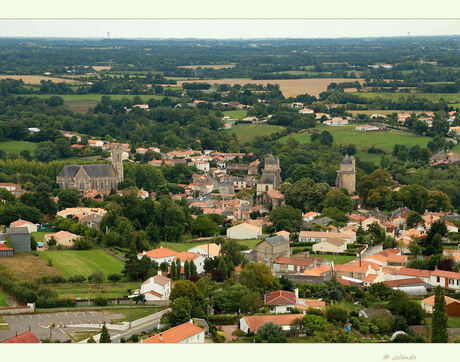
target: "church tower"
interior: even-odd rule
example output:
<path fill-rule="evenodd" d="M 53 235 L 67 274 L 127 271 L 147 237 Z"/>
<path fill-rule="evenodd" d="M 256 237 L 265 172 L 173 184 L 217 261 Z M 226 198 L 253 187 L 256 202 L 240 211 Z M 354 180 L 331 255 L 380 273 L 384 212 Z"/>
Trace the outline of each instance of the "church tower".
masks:
<path fill-rule="evenodd" d="M 348 190 L 349 194 L 354 194 L 356 190 L 356 178 L 355 157 L 346 155 L 341 162 L 339 170 L 337 172 L 336 185 L 338 189 L 344 188 Z"/>
<path fill-rule="evenodd" d="M 123 149 L 119 146 L 117 146 L 111 149 L 112 161 L 112 165 L 116 175 L 117 183 L 123 181 L 124 177 L 123 176 L 123 163 L 122 159 Z"/>

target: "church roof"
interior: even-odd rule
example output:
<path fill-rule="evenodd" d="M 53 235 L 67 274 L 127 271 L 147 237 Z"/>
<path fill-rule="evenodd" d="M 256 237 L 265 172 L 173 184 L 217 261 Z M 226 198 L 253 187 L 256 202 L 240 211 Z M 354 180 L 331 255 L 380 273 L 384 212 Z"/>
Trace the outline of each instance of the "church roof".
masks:
<path fill-rule="evenodd" d="M 115 173 L 112 165 L 108 164 L 96 164 L 94 165 L 66 165 L 61 171 L 58 176 L 66 178 L 73 178 L 82 167 L 89 176 L 93 178 L 107 177 L 115 177 Z"/>

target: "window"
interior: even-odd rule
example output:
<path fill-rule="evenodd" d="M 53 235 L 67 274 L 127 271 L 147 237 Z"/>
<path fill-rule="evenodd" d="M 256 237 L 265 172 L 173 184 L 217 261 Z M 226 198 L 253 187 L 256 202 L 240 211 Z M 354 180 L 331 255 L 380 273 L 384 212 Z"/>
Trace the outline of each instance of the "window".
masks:
<path fill-rule="evenodd" d="M 287 311 L 291 311 L 292 309 L 292 307 L 287 307 L 286 309 Z"/>
<path fill-rule="evenodd" d="M 440 277 L 437 277 L 436 280 L 439 284 L 440 281 Z"/>
<path fill-rule="evenodd" d="M 274 307 L 270 307 L 270 311 L 272 312 L 276 309 Z"/>

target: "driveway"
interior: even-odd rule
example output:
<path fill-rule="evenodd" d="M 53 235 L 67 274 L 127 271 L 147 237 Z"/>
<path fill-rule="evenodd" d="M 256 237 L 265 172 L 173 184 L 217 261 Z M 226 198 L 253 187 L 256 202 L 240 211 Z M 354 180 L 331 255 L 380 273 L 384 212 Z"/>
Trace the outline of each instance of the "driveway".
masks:
<path fill-rule="evenodd" d="M 57 326 L 52 329 L 52 339 L 63 341 L 70 339 L 66 333 L 75 330 L 81 330 L 83 329 L 62 328 L 67 324 L 85 324 L 110 322 L 112 320 L 125 318 L 124 315 L 112 313 L 104 313 L 96 311 L 77 311 L 73 312 L 45 313 L 13 315 L 4 315 L 3 318 L 8 323 L 10 330 L 0 330 L 0 341 L 14 336 L 25 332 L 30 330 L 41 339 L 49 338 L 50 334 L 50 330 L 49 326 L 53 323 Z"/>
<path fill-rule="evenodd" d="M 222 331 L 225 335 L 226 339 L 225 343 L 233 340 L 238 337 L 233 336 L 232 333 L 238 329 L 238 326 L 236 325 L 217 325 L 218 329 Z"/>

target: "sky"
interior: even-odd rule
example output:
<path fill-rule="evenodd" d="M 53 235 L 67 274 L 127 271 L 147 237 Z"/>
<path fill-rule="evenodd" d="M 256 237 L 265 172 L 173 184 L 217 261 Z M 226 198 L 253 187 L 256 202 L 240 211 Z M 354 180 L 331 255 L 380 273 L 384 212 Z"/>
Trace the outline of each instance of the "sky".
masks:
<path fill-rule="evenodd" d="M 106 37 L 109 31 L 111 38 L 217 38 L 221 39 L 232 38 L 318 38 L 407 36 L 409 32 L 411 36 L 440 35 L 460 35 L 460 19 L 454 20 L 435 20 L 419 19 L 383 20 L 379 19 L 369 20 L 348 19 L 344 20 L 322 20 L 318 19 L 302 20 L 258 20 L 254 19 L 228 20 L 170 20 L 66 20 L 62 19 L 56 20 L 45 19 L 41 20 L 12 20 L 0 19 L 0 37 L 68 37 L 85 38 L 90 37 L 99 38 Z"/>

